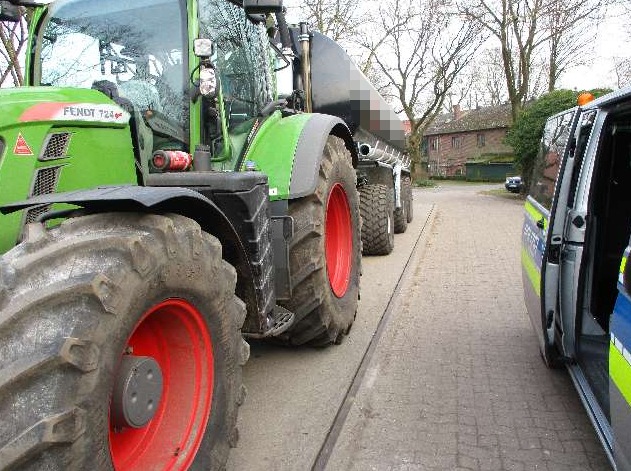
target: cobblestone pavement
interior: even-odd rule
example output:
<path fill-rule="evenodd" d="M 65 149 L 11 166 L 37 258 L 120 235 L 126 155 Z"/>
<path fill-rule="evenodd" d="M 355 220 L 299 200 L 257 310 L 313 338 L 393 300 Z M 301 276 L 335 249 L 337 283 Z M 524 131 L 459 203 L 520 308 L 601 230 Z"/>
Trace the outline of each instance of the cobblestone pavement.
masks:
<path fill-rule="evenodd" d="M 432 219 L 404 283 L 404 289 L 409 295 L 399 300 L 370 365 L 327 467 L 335 470 L 609 470 L 609 465 L 567 373 L 563 370 L 550 371 L 543 366 L 523 302 L 519 255 L 520 233 L 523 214 L 523 201 L 480 193 L 480 186 L 448 185 L 439 188 L 420 191 L 414 197 L 435 203 Z"/>

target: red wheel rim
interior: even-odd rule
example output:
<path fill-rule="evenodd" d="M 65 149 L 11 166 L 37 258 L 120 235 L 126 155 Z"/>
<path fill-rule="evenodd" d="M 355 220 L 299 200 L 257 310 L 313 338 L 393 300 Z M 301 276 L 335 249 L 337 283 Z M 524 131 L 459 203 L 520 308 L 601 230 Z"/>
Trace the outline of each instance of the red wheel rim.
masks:
<path fill-rule="evenodd" d="M 115 470 L 184 470 L 189 468 L 201 443 L 211 411 L 214 369 L 212 342 L 208 329 L 201 314 L 193 305 L 182 299 L 169 299 L 158 304 L 147 311 L 136 326 L 127 343 L 127 351 L 134 355 L 152 357 L 161 367 L 163 378 L 163 391 L 159 406 L 152 420 L 144 428 L 115 430 L 111 421 L 109 431 L 110 451 Z"/>
<path fill-rule="evenodd" d="M 341 184 L 337 183 L 333 187 L 328 198 L 326 210 L 325 237 L 325 244 L 327 271 L 330 285 L 335 295 L 340 298 L 346 293 L 350 280 L 352 260 L 352 246 L 353 240 L 350 210 L 346 193 Z"/>

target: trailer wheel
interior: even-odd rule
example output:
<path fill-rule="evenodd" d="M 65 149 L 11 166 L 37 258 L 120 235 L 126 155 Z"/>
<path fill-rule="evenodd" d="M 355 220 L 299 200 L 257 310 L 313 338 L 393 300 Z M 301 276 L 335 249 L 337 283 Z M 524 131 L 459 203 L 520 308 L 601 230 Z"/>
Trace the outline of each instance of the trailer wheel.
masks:
<path fill-rule="evenodd" d="M 411 178 L 408 176 L 402 176 L 402 192 L 404 199 L 404 203 L 406 207 L 406 214 L 407 222 L 410 223 L 413 221 L 413 195 L 412 191 Z"/>
<path fill-rule="evenodd" d="M 392 252 L 394 245 L 394 228 L 393 199 L 391 190 L 386 185 L 376 184 L 370 184 L 360 187 L 360 205 L 362 221 L 362 232 L 361 236 L 364 255 L 386 255 Z"/>
<path fill-rule="evenodd" d="M 247 359 L 250 350 L 239 334 L 245 315 L 245 306 L 234 294 L 237 272 L 221 258 L 221 245 L 214 237 L 202 232 L 194 221 L 177 215 L 164 216 L 129 213 L 108 213 L 68 219 L 55 229 L 47 230 L 40 224 L 28 226 L 25 241 L 0 258 L 0 418 L 0 469 L 41 470 L 91 469 L 100 470 L 147 470 L 224 469 L 230 445 L 235 445 L 237 409 L 245 394 L 241 379 L 241 366 Z"/>
<path fill-rule="evenodd" d="M 408 203 L 407 205 L 406 195 L 403 190 L 403 187 L 401 187 L 401 208 L 395 208 L 393 216 L 394 222 L 394 233 L 404 233 L 407 229 L 407 225 L 408 223 L 407 218 Z"/>
<path fill-rule="evenodd" d="M 340 138 L 329 136 L 324 149 L 315 194 L 289 201 L 289 215 L 293 217 L 295 227 L 294 236 L 290 244 L 290 262 L 292 298 L 282 305 L 296 314 L 293 326 L 277 340 L 293 345 L 304 345 L 321 346 L 340 342 L 350 329 L 355 317 L 358 302 L 361 253 L 359 204 L 356 186 L 356 175 L 351 163 L 351 155 Z"/>

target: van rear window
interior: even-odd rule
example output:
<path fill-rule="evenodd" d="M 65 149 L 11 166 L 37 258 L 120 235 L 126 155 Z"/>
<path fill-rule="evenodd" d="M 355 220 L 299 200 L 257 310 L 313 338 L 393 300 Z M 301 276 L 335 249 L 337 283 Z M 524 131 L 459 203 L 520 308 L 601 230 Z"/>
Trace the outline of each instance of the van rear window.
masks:
<path fill-rule="evenodd" d="M 538 155 L 534 167 L 529 194 L 545 208 L 550 210 L 554 193 L 555 184 L 566 146 L 570 137 L 572 120 L 575 111 L 574 109 L 562 114 L 549 119 L 546 124 Z"/>

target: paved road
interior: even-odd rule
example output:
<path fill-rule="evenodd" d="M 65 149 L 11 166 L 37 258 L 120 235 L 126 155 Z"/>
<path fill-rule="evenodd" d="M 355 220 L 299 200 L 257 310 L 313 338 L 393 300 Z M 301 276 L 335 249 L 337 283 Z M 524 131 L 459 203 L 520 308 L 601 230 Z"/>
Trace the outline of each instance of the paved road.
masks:
<path fill-rule="evenodd" d="M 339 470 L 605 470 L 610 468 L 566 372 L 546 370 L 541 361 L 522 299 L 519 265 L 519 238 L 522 216 L 521 202 L 480 193 L 489 187 L 447 184 L 436 189 L 415 191 L 415 220 L 404 235 L 397 235 L 395 251 L 390 256 L 365 258 L 360 309 L 350 337 L 341 346 L 325 349 L 289 349 L 255 344 L 244 375 L 250 393 L 240 415 L 241 439 L 230 460 L 228 470 L 309 470 L 318 459 L 316 469 Z"/>

